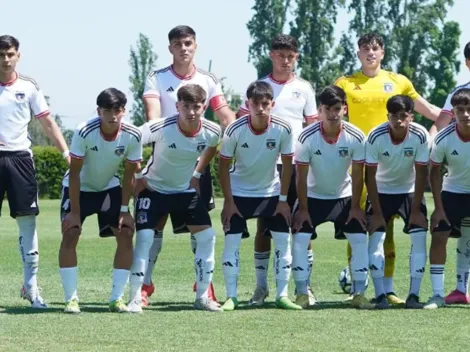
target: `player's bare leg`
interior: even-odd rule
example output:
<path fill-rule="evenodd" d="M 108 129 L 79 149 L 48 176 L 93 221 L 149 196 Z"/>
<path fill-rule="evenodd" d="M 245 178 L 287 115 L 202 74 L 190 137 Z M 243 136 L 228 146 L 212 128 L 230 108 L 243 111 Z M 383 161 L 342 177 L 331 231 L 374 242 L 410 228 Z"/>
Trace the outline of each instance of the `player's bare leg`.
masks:
<path fill-rule="evenodd" d="M 78 303 L 79 301 L 77 291 L 78 272 L 76 248 L 79 240 L 80 232 L 79 228 L 75 227 L 63 233 L 59 253 L 59 263 L 61 279 L 65 297 L 66 306 L 64 312 L 69 313 L 79 313 L 80 311 Z"/>

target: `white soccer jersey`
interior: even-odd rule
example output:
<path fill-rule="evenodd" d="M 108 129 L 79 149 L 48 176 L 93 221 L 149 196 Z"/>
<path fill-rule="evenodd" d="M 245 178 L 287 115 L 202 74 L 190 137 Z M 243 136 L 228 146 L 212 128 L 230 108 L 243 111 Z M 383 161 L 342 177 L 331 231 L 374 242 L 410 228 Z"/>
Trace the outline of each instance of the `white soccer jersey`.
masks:
<path fill-rule="evenodd" d="M 452 109 L 453 109 L 451 102 L 451 100 L 454 94 L 460 89 L 466 88 L 470 88 L 470 82 L 467 83 L 459 86 L 458 86 L 448 95 L 443 108 L 442 108 L 441 112 L 446 113 L 452 116 L 453 117 Z"/>
<path fill-rule="evenodd" d="M 455 193 L 470 193 L 470 142 L 465 142 L 461 137 L 457 129 L 458 124 L 451 124 L 439 132 L 434 139 L 430 159 L 432 164 L 438 165 L 442 163 L 446 160 L 448 165 L 447 168 L 448 172 L 444 177 L 442 190 Z"/>
<path fill-rule="evenodd" d="M 308 182 L 308 197 L 322 199 L 337 199 L 352 196 L 351 177 L 349 173 L 349 169 L 352 163 L 364 163 L 365 159 L 365 135 L 356 126 L 344 121 L 342 123 L 342 129 L 335 142 L 328 142 L 324 139 L 323 132 L 323 122 L 317 122 L 305 128 L 299 137 L 295 150 L 295 163 L 302 165 L 309 165 Z"/>
<path fill-rule="evenodd" d="M 142 153 L 141 134 L 138 128 L 128 123 L 122 122 L 121 129 L 112 141 L 104 139 L 100 130 L 100 118 L 97 117 L 79 125 L 75 131 L 71 144 L 70 153 L 71 157 L 75 158 L 84 159 L 83 167 L 80 173 L 80 190 L 86 192 L 97 192 L 106 190 L 120 185 L 120 180 L 116 174 L 123 159 L 127 161 L 136 163 L 142 161 Z M 69 171 L 67 171 L 63 181 L 63 187 L 69 187 Z"/>
<path fill-rule="evenodd" d="M 206 91 L 207 95 L 206 105 L 210 105 L 213 110 L 216 111 L 227 105 L 220 83 L 214 75 L 201 69 L 194 67 L 194 72 L 189 76 L 185 77 L 179 76 L 173 69 L 171 65 L 166 68 L 152 72 L 148 77 L 146 81 L 143 98 L 159 98 L 161 106 L 161 117 L 167 117 L 172 116 L 177 114 L 176 106 L 178 89 L 187 84 L 196 84 L 200 86 Z"/>
<path fill-rule="evenodd" d="M 271 115 L 269 124 L 266 130 L 261 132 L 254 131 L 251 125 L 251 121 L 250 116 L 244 116 L 234 122 L 227 127 L 222 142 L 220 153 L 220 158 L 230 159 L 234 158 L 235 160 L 230 173 L 231 187 L 233 196 L 252 197 L 268 197 L 275 196 L 280 194 L 280 184 L 279 175 L 277 171 L 276 162 L 280 154 L 287 156 L 293 156 L 293 148 L 294 146 L 292 130 L 290 124 L 277 116 Z"/>
<path fill-rule="evenodd" d="M 194 136 L 188 136 L 179 128 L 177 115 L 154 122 L 150 122 L 141 126 L 143 144 L 152 143 L 153 149 L 152 156 L 143 172 L 144 176 L 147 180 L 150 187 L 158 192 L 166 194 L 188 192 L 194 192 L 194 189 L 189 189 L 189 185 L 193 174 L 196 162 L 206 147 L 213 147 L 217 146 L 221 133 L 220 127 L 216 124 L 201 117 L 201 122 L 199 131 Z"/>
<path fill-rule="evenodd" d="M 272 110 L 272 114 L 277 116 L 285 120 L 291 125 L 294 138 L 296 141 L 303 129 L 303 120 L 316 118 L 318 115 L 316 103 L 315 93 L 310 83 L 296 75 L 290 80 L 286 82 L 275 81 L 271 74 L 259 80 L 270 84 L 273 90 L 275 104 Z M 242 102 L 244 102 L 240 108 L 241 112 L 248 114 L 247 99 L 245 94 Z M 282 163 L 279 158 L 278 163 Z"/>
<path fill-rule="evenodd" d="M 49 107 L 43 94 L 34 80 L 20 74 L 16 74 L 16 78 L 11 82 L 0 84 L 0 150 L 5 151 L 18 151 L 30 149 L 31 141 L 28 137 L 28 125 L 31 120 L 32 115 L 37 118 L 46 117 L 49 113 Z"/>
<path fill-rule="evenodd" d="M 422 126 L 413 122 L 410 123 L 408 133 L 404 140 L 400 144 L 395 144 L 391 139 L 389 122 L 386 122 L 373 129 L 368 136 L 366 146 L 366 164 L 370 166 L 377 166 L 377 170 L 376 177 L 378 192 L 384 194 L 402 194 L 414 192 L 415 180 L 415 164 L 428 165 L 430 150 L 428 131 Z"/>

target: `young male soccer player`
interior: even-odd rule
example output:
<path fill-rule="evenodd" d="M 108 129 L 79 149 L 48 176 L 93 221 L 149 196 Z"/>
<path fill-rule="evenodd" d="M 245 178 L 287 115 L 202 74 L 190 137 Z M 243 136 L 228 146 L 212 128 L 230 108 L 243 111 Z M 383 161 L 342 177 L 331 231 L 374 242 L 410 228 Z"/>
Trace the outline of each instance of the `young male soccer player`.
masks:
<path fill-rule="evenodd" d="M 316 102 L 314 90 L 309 82 L 302 79 L 293 72 L 299 55 L 297 40 L 292 36 L 281 34 L 275 37 L 271 44 L 270 58 L 273 66 L 273 72 L 260 80 L 269 84 L 273 90 L 275 104 L 272 110 L 273 114 L 289 123 L 292 129 L 293 139 L 297 140 L 305 124 L 309 124 L 315 122 L 317 118 Z M 254 305 L 262 305 L 269 294 L 268 282 L 267 278 L 271 251 L 271 241 L 270 236 L 264 236 L 265 228 L 262 219 L 258 219 L 258 229 L 256 235 L 254 257 L 256 277 L 256 288 L 249 304 Z M 295 183 L 295 169 L 292 176 L 287 199 L 288 205 L 292 208 L 297 198 Z M 237 115 L 239 117 L 249 114 L 248 105 L 242 105 Z M 309 286 L 310 305 L 315 304 L 315 298 Z M 309 269 L 313 261 L 313 253 L 309 245 Z M 282 175 L 282 160 L 278 159 L 277 164 L 278 172 Z M 244 100 L 247 103 L 246 96 Z"/>
<path fill-rule="evenodd" d="M 20 58 L 19 41 L 11 35 L 1 35 L 0 40 L 0 203 L 0 209 L 6 192 L 10 208 L 10 216 L 16 220 L 19 230 L 19 243 L 24 275 L 24 280 L 21 290 L 21 296 L 30 302 L 33 308 L 43 308 L 47 307 L 40 295 L 37 283 L 37 276 L 39 259 L 38 244 L 38 238 L 36 230 L 36 217 L 39 213 L 38 200 L 38 188 L 31 148 L 31 142 L 28 136 L 28 125 L 33 115 L 38 119 L 46 135 L 51 139 L 62 154 L 69 162 L 68 149 L 60 130 L 50 113 L 45 97 L 34 80 L 17 72 L 16 67 Z"/>
<path fill-rule="evenodd" d="M 428 171 L 427 166 L 430 152 L 429 135 L 425 128 L 413 121 L 414 102 L 410 97 L 403 95 L 397 95 L 390 98 L 387 103 L 388 122 L 382 124 L 372 130 L 367 138 L 366 151 L 366 183 L 368 196 L 369 234 L 369 267 L 374 283 L 376 295 L 376 308 L 381 309 L 389 307 L 384 284 L 384 245 L 386 225 L 391 218 L 398 214 L 405 221 L 405 232 L 409 234 L 411 239 L 410 268 L 410 289 L 406 304 L 406 308 L 423 308 L 419 301 L 419 291 L 426 264 L 426 248 L 427 214 L 423 196 L 427 180 Z"/>
<path fill-rule="evenodd" d="M 77 290 L 78 272 L 76 249 L 81 232 L 81 225 L 88 216 L 97 214 L 101 238 L 114 235 L 117 241 L 117 247 L 114 260 L 113 285 L 109 306 L 110 312 L 126 312 L 127 308 L 122 298 L 129 276 L 129 271 L 132 261 L 134 222 L 128 206 L 133 187 L 133 179 L 137 164 L 142 160 L 141 132 L 135 127 L 123 121 L 127 99 L 124 93 L 114 88 L 109 88 L 100 93 L 97 98 L 97 111 L 99 116 L 79 125 L 74 134 L 71 147 L 71 165 L 63 181 L 63 195 L 61 204 L 62 238 L 59 254 L 60 273 L 65 295 L 65 313 L 80 313 Z M 115 176 L 123 159 L 125 160 L 125 169 L 121 188 L 119 178 Z"/>
<path fill-rule="evenodd" d="M 144 144 L 153 143 L 152 159 L 142 173 L 136 175 L 140 182 L 148 185 L 136 197 L 136 223 L 137 235 L 130 281 L 131 291 L 129 308 L 130 312 L 142 312 L 141 303 L 141 289 L 152 243 L 154 230 L 162 219 L 170 214 L 172 218 L 176 216 L 187 226 L 197 242 L 194 262 L 196 273 L 196 300 L 194 304 L 195 309 L 214 311 L 221 311 L 219 305 L 208 297 L 208 293 L 214 269 L 214 255 L 215 235 L 208 212 L 203 200 L 196 191 L 201 173 L 209 163 L 215 154 L 221 131 L 218 125 L 203 118 L 207 96 L 206 91 L 200 85 L 190 84 L 180 88 L 177 93 L 177 115 L 154 122 L 144 124 L 142 128 Z M 201 159 L 195 171 L 194 166 L 200 155 Z"/>
<path fill-rule="evenodd" d="M 335 238 L 346 237 L 352 247 L 351 272 L 355 290 L 351 305 L 363 309 L 375 308 L 364 296 L 365 284 L 368 273 L 368 256 L 365 214 L 360 205 L 360 200 L 364 183 L 365 135 L 353 125 L 342 120 L 346 110 L 346 93 L 338 86 L 327 86 L 319 95 L 319 117 L 320 121 L 308 126 L 300 135 L 295 148 L 295 159 L 297 170 L 297 183 L 298 203 L 294 209 L 293 238 L 293 272 L 297 293 L 296 304 L 306 308 L 308 304 L 307 282 L 308 278 L 308 261 L 307 250 L 310 240 L 317 237 L 316 226 L 328 221 L 335 222 Z M 352 164 L 351 176 L 349 173 Z"/>
<path fill-rule="evenodd" d="M 155 121 L 163 117 L 168 117 L 176 114 L 177 92 L 180 87 L 189 84 L 197 84 L 205 90 L 207 97 L 206 105 L 212 108 L 223 130 L 230 123 L 235 120 L 235 115 L 230 109 L 224 97 L 221 85 L 214 75 L 195 66 L 194 59 L 197 47 L 195 30 L 188 26 L 177 26 L 168 33 L 169 45 L 169 50 L 173 57 L 173 63 L 168 67 L 152 72 L 147 79 L 143 97 L 148 122 Z M 149 264 L 145 274 L 144 284 L 142 291 L 144 305 L 148 305 L 148 298 L 154 293 L 154 286 L 152 282 L 152 273 L 162 247 L 163 231 L 168 217 L 163 217 L 157 228 L 149 256 Z M 212 193 L 212 177 L 208 166 L 201 178 L 201 196 L 209 211 L 215 207 Z M 176 218 L 172 220 L 175 233 L 181 233 L 188 232 L 187 227 Z M 194 254 L 197 242 L 191 235 L 191 246 Z M 211 283 L 209 295 L 211 299 L 215 300 L 214 290 Z"/>
<path fill-rule="evenodd" d="M 383 70 L 381 64 L 385 54 L 384 41 L 382 37 L 373 33 L 369 33 L 360 37 L 358 41 L 358 50 L 357 54 L 361 63 L 361 71 L 349 76 L 343 76 L 334 83 L 347 93 L 348 114 L 349 122 L 353 123 L 367 135 L 371 129 L 387 121 L 387 115 L 386 102 L 391 96 L 399 94 L 406 95 L 413 99 L 415 106 L 415 111 L 433 121 L 437 119 L 440 109 L 429 103 L 417 93 L 410 81 L 403 75 Z M 384 247 L 385 251 L 385 276 L 384 283 L 389 303 L 396 304 L 406 303 L 395 295 L 393 287 L 393 278 L 395 258 L 395 247 L 393 237 L 393 219 L 387 225 Z M 361 202 L 365 207 L 366 194 L 364 192 Z"/>
<path fill-rule="evenodd" d="M 430 267 L 433 295 L 425 306 L 424 309 L 435 309 L 444 305 L 444 267 L 446 259 L 446 250 L 447 240 L 452 229 L 459 226 L 463 219 L 470 217 L 470 167 L 469 163 L 470 157 L 470 130 L 470 88 L 463 88 L 454 93 L 451 99 L 452 111 L 457 123 L 452 124 L 440 131 L 434 139 L 430 158 L 432 165 L 430 176 L 431 186 L 435 205 L 435 209 L 431 217 L 431 223 L 432 239 L 430 251 Z M 446 160 L 448 172 L 442 179 L 440 166 Z M 468 237 L 468 227 L 462 227 L 462 232 Z"/>
<path fill-rule="evenodd" d="M 277 290 L 276 306 L 285 309 L 302 309 L 288 299 L 288 282 L 290 277 L 292 260 L 289 229 L 290 219 L 290 208 L 287 202 L 287 196 L 292 175 L 293 135 L 290 123 L 270 113 L 273 106 L 273 89 L 267 82 L 256 81 L 249 86 L 246 93 L 248 101 L 249 115 L 240 118 L 226 129 L 220 150 L 219 178 L 225 200 L 222 215 L 222 221 L 225 233 L 223 259 L 223 271 L 226 285 L 227 299 L 222 308 L 229 311 L 234 310 L 238 305 L 237 285 L 240 264 L 239 251 L 242 233 L 246 226 L 246 219 L 255 218 L 262 218 L 266 227 L 271 233 L 275 247 L 275 263 Z M 283 168 L 280 182 L 276 164 L 280 155 Z M 233 158 L 236 159 L 230 171 L 230 165 Z"/>

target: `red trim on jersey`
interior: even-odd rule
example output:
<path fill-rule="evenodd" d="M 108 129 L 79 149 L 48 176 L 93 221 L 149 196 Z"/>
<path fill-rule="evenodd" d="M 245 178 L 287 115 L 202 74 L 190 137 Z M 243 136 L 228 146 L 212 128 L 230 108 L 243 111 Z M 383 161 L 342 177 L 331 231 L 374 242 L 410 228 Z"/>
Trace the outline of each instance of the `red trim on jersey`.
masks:
<path fill-rule="evenodd" d="M 311 164 L 308 162 L 302 162 L 295 160 L 295 164 L 297 165 L 308 166 Z"/>
<path fill-rule="evenodd" d="M 11 80 L 7 82 L 0 82 L 0 86 L 10 86 L 15 83 L 19 76 L 17 72 L 14 72 L 14 78 Z"/>
<path fill-rule="evenodd" d="M 199 123 L 198 130 L 191 134 L 183 131 L 180 126 L 179 121 L 179 114 L 178 117 L 177 125 L 179 132 L 185 136 L 186 137 L 196 137 L 194 136 L 198 135 L 202 128 L 202 121 L 199 121 Z"/>
<path fill-rule="evenodd" d="M 393 145 L 399 145 L 404 142 L 407 138 L 409 134 L 409 128 L 407 129 L 407 133 L 403 139 L 399 140 L 397 140 L 393 138 L 391 128 L 389 124 L 388 126 L 388 130 L 390 139 Z"/>
<path fill-rule="evenodd" d="M 294 153 L 284 154 L 281 153 L 281 156 L 289 157 L 294 156 Z"/>
<path fill-rule="evenodd" d="M 50 114 L 50 110 L 46 110 L 46 111 L 39 113 L 41 114 L 35 115 L 35 118 L 39 118 L 38 119 L 49 115 Z"/>
<path fill-rule="evenodd" d="M 81 160 L 84 159 L 84 156 L 79 156 L 70 152 L 69 151 L 69 156 L 72 158 Z"/>
<path fill-rule="evenodd" d="M 442 108 L 441 113 L 449 114 L 448 115 L 454 116 L 455 115 L 451 112 L 453 111 L 443 110 Z"/>
<path fill-rule="evenodd" d="M 427 162 L 423 162 L 415 161 L 415 165 L 416 164 L 424 166 L 427 166 L 429 164 Z"/>
<path fill-rule="evenodd" d="M 193 71 L 191 71 L 189 75 L 184 76 L 180 76 L 173 68 L 173 65 L 171 65 L 170 68 L 170 70 L 174 76 L 181 80 L 189 80 L 192 78 L 193 78 L 197 71 L 197 69 L 195 65 L 193 65 Z"/>
<path fill-rule="evenodd" d="M 433 164 L 435 166 L 439 166 L 442 164 L 437 162 L 436 162 L 431 159 L 430 160 L 431 164 Z"/>
<path fill-rule="evenodd" d="M 111 142 L 116 140 L 120 132 L 121 132 L 122 125 L 121 123 L 116 133 L 112 136 L 108 137 L 103 134 L 101 128 L 100 129 L 100 134 L 102 138 L 106 141 Z"/>
<path fill-rule="evenodd" d="M 155 98 L 159 99 L 160 97 L 159 95 L 155 94 L 144 94 L 143 96 L 144 100 L 146 98 Z"/>
<path fill-rule="evenodd" d="M 275 79 L 274 78 L 272 73 L 270 73 L 268 77 L 269 77 L 270 81 L 271 80 L 275 83 L 279 85 L 284 85 L 293 81 L 296 79 L 296 76 L 293 72 L 288 80 L 284 81 L 279 81 Z"/>
<path fill-rule="evenodd" d="M 304 119 L 309 120 L 314 119 L 318 119 L 318 114 L 314 114 L 316 115 L 304 116 Z"/>
<path fill-rule="evenodd" d="M 223 154 L 219 153 L 219 157 L 223 159 L 230 160 L 232 159 L 232 157 L 224 156 Z"/>
<path fill-rule="evenodd" d="M 224 96 L 225 95 L 220 95 L 213 97 L 209 102 L 210 106 L 214 112 L 222 108 L 223 107 L 228 106 L 228 104 Z"/>
<path fill-rule="evenodd" d="M 264 130 L 260 131 L 259 130 L 255 130 L 253 126 L 252 127 L 251 116 L 250 114 L 248 117 L 248 124 L 250 129 L 253 134 L 257 135 L 261 135 L 265 133 L 269 127 L 271 123 L 271 115 L 269 116 L 268 123 Z"/>
<path fill-rule="evenodd" d="M 378 166 L 378 163 L 371 163 L 365 162 L 366 166 L 369 166 L 374 167 Z"/>
<path fill-rule="evenodd" d="M 352 163 L 357 164 L 364 164 L 365 162 L 365 160 L 352 160 Z"/>
<path fill-rule="evenodd" d="M 326 143 L 331 144 L 336 144 L 338 140 L 340 135 L 341 135 L 343 125 L 341 123 L 341 127 L 340 130 L 335 137 L 335 140 L 331 141 L 327 140 L 325 137 L 323 125 L 323 121 L 321 121 L 320 124 L 320 130 L 322 137 Z"/>
<path fill-rule="evenodd" d="M 465 143 L 470 142 L 470 137 L 464 138 L 466 137 L 462 136 L 459 130 L 459 127 L 457 123 L 455 126 L 455 128 L 456 132 L 460 140 Z"/>
<path fill-rule="evenodd" d="M 126 159 L 126 162 L 133 163 L 138 163 L 142 161 L 142 159 L 134 160 Z"/>
<path fill-rule="evenodd" d="M 249 113 L 249 110 L 247 108 L 243 108 L 241 105 L 239 108 L 239 112 L 240 111 L 244 113 Z M 245 103 L 246 105 L 246 102 Z"/>

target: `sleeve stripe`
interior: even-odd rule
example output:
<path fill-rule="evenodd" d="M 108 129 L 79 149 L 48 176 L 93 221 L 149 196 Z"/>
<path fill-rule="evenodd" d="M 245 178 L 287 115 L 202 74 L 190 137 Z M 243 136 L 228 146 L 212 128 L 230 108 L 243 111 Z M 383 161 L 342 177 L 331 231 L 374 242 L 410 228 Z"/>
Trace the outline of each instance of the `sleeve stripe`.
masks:
<path fill-rule="evenodd" d="M 426 166 L 428 165 L 428 162 L 425 162 L 415 161 L 415 164 Z"/>
<path fill-rule="evenodd" d="M 248 109 L 244 108 L 241 106 L 239 107 L 239 111 L 240 111 L 244 113 L 248 113 L 250 111 Z"/>
<path fill-rule="evenodd" d="M 295 159 L 295 164 L 306 166 L 308 166 L 311 164 L 308 162 L 303 162 L 296 160 Z"/>
<path fill-rule="evenodd" d="M 443 113 L 453 116 L 453 113 L 450 111 L 442 109 L 441 112 L 442 113 Z"/>
<path fill-rule="evenodd" d="M 314 114 L 316 115 L 304 116 L 305 119 L 316 119 L 318 118 L 318 114 Z"/>
<path fill-rule="evenodd" d="M 294 154 L 295 153 L 283 154 L 281 152 L 281 156 L 293 156 Z"/>
<path fill-rule="evenodd" d="M 378 164 L 379 163 L 366 162 L 364 163 L 368 166 L 377 166 Z"/>
<path fill-rule="evenodd" d="M 364 158 L 363 160 L 352 160 L 352 163 L 361 164 L 365 163 L 365 162 Z"/>
<path fill-rule="evenodd" d="M 39 113 L 41 114 L 35 115 L 36 118 L 40 118 L 46 116 L 50 114 L 50 110 L 46 110 L 46 111 Z"/>
<path fill-rule="evenodd" d="M 431 164 L 436 165 L 434 166 L 439 166 L 441 163 L 433 161 L 434 160 L 430 159 Z"/>
<path fill-rule="evenodd" d="M 222 154 L 219 153 L 219 157 L 224 159 L 231 160 L 233 157 L 226 156 Z"/>
<path fill-rule="evenodd" d="M 142 159 L 134 160 L 126 159 L 127 162 L 132 163 L 138 163 L 142 161 Z"/>
<path fill-rule="evenodd" d="M 70 151 L 69 153 L 70 157 L 77 159 L 84 159 L 84 156 L 80 156 L 72 153 Z"/>
<path fill-rule="evenodd" d="M 160 96 L 156 94 L 150 93 L 149 94 L 145 94 L 144 93 L 143 98 L 158 98 L 156 99 L 160 98 Z"/>

